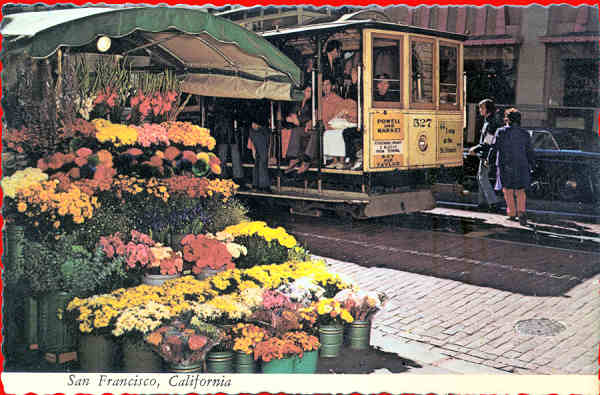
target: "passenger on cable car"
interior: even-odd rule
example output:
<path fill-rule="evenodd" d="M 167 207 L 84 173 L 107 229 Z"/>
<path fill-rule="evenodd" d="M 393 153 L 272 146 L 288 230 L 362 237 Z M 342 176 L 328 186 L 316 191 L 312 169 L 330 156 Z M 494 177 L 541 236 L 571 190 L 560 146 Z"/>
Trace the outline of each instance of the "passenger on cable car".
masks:
<path fill-rule="evenodd" d="M 336 40 L 330 40 L 326 46 L 326 50 L 321 59 L 321 63 L 323 72 L 322 80 L 332 80 L 332 87 L 334 91 L 339 92 L 341 87 L 343 84 L 343 71 L 341 63 L 341 54 L 342 46 L 340 41 Z"/>
<path fill-rule="evenodd" d="M 357 123 L 357 101 L 349 99 L 344 99 L 332 91 L 333 81 L 326 79 L 323 82 L 322 116 L 323 122 L 326 130 L 323 139 L 323 149 L 324 155 L 333 157 L 333 162 L 325 166 L 329 168 L 344 169 L 343 159 L 346 155 L 346 149 L 343 137 L 343 130 L 347 128 L 334 130 L 328 129 L 332 120 L 344 120 L 348 123 Z"/>
<path fill-rule="evenodd" d="M 388 80 L 391 77 L 387 74 L 379 74 L 375 76 L 375 80 L 377 81 L 376 85 L 376 89 L 374 91 L 374 101 L 397 101 L 398 99 L 394 94 L 393 92 L 389 90 L 390 85 Z"/>
<path fill-rule="evenodd" d="M 356 53 L 348 52 L 343 56 L 346 60 L 344 67 L 344 83 L 342 91 L 340 96 L 346 99 L 358 100 L 358 88 L 357 84 L 358 76 L 358 71 L 356 63 L 357 58 Z"/>
<path fill-rule="evenodd" d="M 284 171 L 285 175 L 295 171 L 299 174 L 306 172 L 309 168 L 312 162 L 317 156 L 317 132 L 311 128 L 312 112 L 311 106 L 312 88 L 307 86 L 304 91 L 304 97 L 301 105 L 292 106 L 285 117 L 286 124 L 285 127 L 291 128 L 291 135 L 287 151 L 286 158 L 290 161 L 288 168 Z M 304 148 L 302 143 L 308 135 L 308 140 Z"/>
<path fill-rule="evenodd" d="M 255 158 L 252 181 L 253 188 L 263 192 L 271 192 L 270 185 L 270 179 L 268 171 L 268 145 L 271 132 L 267 126 L 267 117 L 265 112 L 260 108 L 251 106 L 248 112 L 250 119 L 249 137 L 255 149 Z"/>

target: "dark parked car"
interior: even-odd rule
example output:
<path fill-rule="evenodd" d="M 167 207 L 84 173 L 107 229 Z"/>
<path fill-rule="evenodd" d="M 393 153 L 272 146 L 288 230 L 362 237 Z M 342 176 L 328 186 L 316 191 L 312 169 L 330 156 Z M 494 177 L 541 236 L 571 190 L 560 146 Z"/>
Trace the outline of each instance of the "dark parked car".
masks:
<path fill-rule="evenodd" d="M 531 133 L 536 159 L 536 164 L 532 176 L 532 181 L 528 194 L 535 198 L 541 199 L 571 201 L 594 202 L 599 200 L 600 184 L 600 152 L 594 152 L 583 150 L 584 142 L 582 138 L 578 138 L 577 129 L 523 127 Z M 472 156 L 468 156 L 468 149 L 464 150 L 464 176 L 463 183 L 468 188 L 477 188 L 476 176 L 479 158 Z M 495 163 L 489 175 L 494 179 L 496 174 Z"/>

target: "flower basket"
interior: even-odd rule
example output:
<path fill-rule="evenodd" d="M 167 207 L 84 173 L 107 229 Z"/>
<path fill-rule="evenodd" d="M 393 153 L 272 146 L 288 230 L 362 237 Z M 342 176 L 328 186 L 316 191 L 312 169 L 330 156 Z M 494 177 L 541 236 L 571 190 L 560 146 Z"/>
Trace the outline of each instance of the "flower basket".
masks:
<path fill-rule="evenodd" d="M 80 335 L 78 349 L 78 358 L 81 371 L 86 372 L 109 372 L 113 370 L 113 364 L 115 353 L 115 343 L 113 339 L 107 336 L 91 335 Z"/>
<path fill-rule="evenodd" d="M 319 354 L 318 350 L 313 351 L 308 351 L 303 353 L 302 357 L 296 356 L 294 367 L 294 373 L 314 374 L 316 372 Z"/>
<path fill-rule="evenodd" d="M 262 364 L 262 373 L 281 374 L 289 374 L 294 373 L 294 362 L 296 358 L 295 356 L 279 359 L 273 359 L 267 362 L 263 361 Z"/>
<path fill-rule="evenodd" d="M 149 373 L 160 372 L 162 369 L 162 361 L 160 356 L 152 350 L 148 344 L 140 341 L 132 341 L 127 339 L 122 343 L 123 361 L 123 371 L 130 373 Z"/>
<path fill-rule="evenodd" d="M 323 358 L 333 358 L 338 356 L 343 342 L 343 338 L 344 326 L 337 324 L 331 325 L 321 325 L 319 328 L 319 340 L 321 344 L 321 348 L 320 355 Z"/>
<path fill-rule="evenodd" d="M 234 355 L 234 373 L 255 373 L 257 369 L 257 365 L 251 354 L 243 353 L 245 352 L 236 351 Z"/>
<path fill-rule="evenodd" d="M 181 276 L 181 274 L 167 275 L 156 274 L 152 274 L 144 273 L 143 277 L 142 278 L 142 283 L 145 284 L 155 286 L 160 286 L 166 281 L 170 280 L 175 279 Z"/>
<path fill-rule="evenodd" d="M 364 321 L 355 321 L 347 325 L 347 333 L 346 340 L 350 348 L 356 350 L 364 350 L 369 348 L 370 342 L 371 322 L 369 319 Z"/>
<path fill-rule="evenodd" d="M 206 360 L 206 373 L 233 373 L 233 359 L 234 355 L 233 351 L 226 350 L 224 351 L 211 351 L 207 353 Z"/>

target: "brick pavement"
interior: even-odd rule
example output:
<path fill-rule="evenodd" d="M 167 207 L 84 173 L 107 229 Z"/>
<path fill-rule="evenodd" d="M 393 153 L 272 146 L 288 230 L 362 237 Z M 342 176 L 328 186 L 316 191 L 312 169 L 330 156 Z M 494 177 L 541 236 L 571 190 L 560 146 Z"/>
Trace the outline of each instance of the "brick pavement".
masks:
<path fill-rule="evenodd" d="M 350 278 L 364 289 L 386 292 L 390 298 L 384 309 L 376 314 L 373 323 L 374 343 L 385 343 L 401 356 L 427 363 L 431 373 L 500 373 L 507 372 L 521 374 L 596 374 L 598 370 L 597 360 L 600 337 L 600 300 L 598 296 L 600 275 L 589 278 L 560 296 L 526 296 L 515 293 L 386 268 L 365 268 L 353 263 L 324 258 L 331 270 Z M 561 322 L 567 329 L 554 336 L 527 336 L 519 333 L 513 328 L 518 321 L 533 318 L 545 318 Z"/>

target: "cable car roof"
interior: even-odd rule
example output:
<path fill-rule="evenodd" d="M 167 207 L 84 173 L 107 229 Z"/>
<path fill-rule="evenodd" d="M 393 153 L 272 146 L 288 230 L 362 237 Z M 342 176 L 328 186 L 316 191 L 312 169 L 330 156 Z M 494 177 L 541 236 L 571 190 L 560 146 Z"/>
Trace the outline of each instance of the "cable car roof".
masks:
<path fill-rule="evenodd" d="M 468 36 L 462 34 L 431 29 L 424 28 L 408 25 L 386 22 L 370 20 L 348 20 L 344 21 L 340 20 L 336 21 L 296 27 L 286 28 L 281 28 L 277 30 L 267 31 L 261 34 L 267 38 L 278 38 L 304 35 L 309 32 L 321 32 L 331 34 L 353 28 L 364 29 L 368 28 L 420 34 L 454 40 L 463 41 L 467 40 Z"/>

